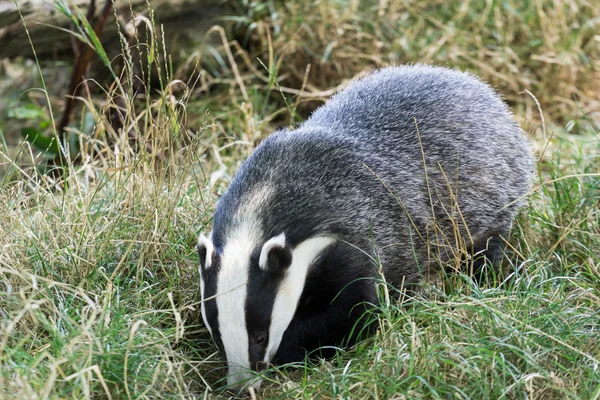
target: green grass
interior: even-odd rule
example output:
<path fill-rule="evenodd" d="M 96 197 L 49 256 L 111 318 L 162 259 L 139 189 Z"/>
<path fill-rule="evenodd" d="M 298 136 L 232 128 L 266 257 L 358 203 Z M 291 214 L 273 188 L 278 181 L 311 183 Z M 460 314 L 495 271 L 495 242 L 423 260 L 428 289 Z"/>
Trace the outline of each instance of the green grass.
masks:
<path fill-rule="evenodd" d="M 235 17 L 224 18 L 226 41 L 236 36 L 244 48 L 231 41 L 231 58 L 221 45 L 201 55 L 201 64 L 185 59 L 185 49 L 166 49 L 156 32 L 151 64 L 162 75 L 149 95 L 126 102 L 126 121 L 144 145 L 138 151 L 106 118 L 118 94 L 130 93 L 131 71 L 126 70 L 123 86 L 103 81 L 84 92 L 70 132 L 81 151 L 82 164 L 70 166 L 67 181 L 57 187 L 35 168 L 40 150 L 10 140 L 23 125 L 50 130 L 51 115 L 59 115 L 63 98 L 53 64 L 42 64 L 40 70 L 24 66 L 28 78 L 12 88 L 0 116 L 0 204 L 0 364 L 0 398 L 202 398 L 223 395 L 223 366 L 199 314 L 196 235 L 210 228 L 212 209 L 237 168 L 262 138 L 278 127 L 298 123 L 342 83 L 368 69 L 386 64 L 423 61 L 469 69 L 495 85 L 505 95 L 540 157 L 538 180 L 526 206 L 515 223 L 500 282 L 476 285 L 463 275 L 449 277 L 442 285 L 428 287 L 409 303 L 383 305 L 379 315 L 381 327 L 376 335 L 352 348 L 340 350 L 335 358 L 270 370 L 260 394 L 263 398 L 526 399 L 600 399 L 600 142 L 598 138 L 600 93 L 594 90 L 600 68 L 600 42 L 596 39 L 600 7 L 584 0 L 459 2 L 302 1 L 236 2 Z M 175 50 L 183 56 L 172 69 L 163 55 Z M 34 111 L 28 120 L 9 113 L 18 107 Z M 26 89 L 41 87 L 39 72 L 47 79 L 48 94 Z M 527 89 L 536 97 L 546 118 L 543 127 L 536 101 L 523 90 Z M 222 41 L 219 29 L 208 34 Z M 117 61 L 112 60 L 115 74 L 121 73 Z M 110 97 L 97 87 L 112 88 Z"/>

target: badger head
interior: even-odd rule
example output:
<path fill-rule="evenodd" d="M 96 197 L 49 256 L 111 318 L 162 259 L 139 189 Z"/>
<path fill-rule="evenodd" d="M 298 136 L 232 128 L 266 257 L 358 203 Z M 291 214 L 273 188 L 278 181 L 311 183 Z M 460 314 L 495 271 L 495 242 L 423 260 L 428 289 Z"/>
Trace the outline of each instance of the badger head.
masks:
<path fill-rule="evenodd" d="M 202 298 L 201 311 L 204 322 L 217 345 L 228 368 L 227 386 L 236 392 L 250 387 L 259 388 L 261 381 L 254 372 L 260 372 L 270 363 L 280 346 L 284 334 L 293 318 L 301 296 L 309 268 L 313 262 L 334 240 L 327 237 L 317 237 L 306 240 L 293 247 L 288 243 L 283 233 L 264 241 L 258 240 L 246 229 L 229 235 L 222 248 L 216 247 L 210 238 L 200 235 L 197 248 L 200 260 L 201 292 Z"/>

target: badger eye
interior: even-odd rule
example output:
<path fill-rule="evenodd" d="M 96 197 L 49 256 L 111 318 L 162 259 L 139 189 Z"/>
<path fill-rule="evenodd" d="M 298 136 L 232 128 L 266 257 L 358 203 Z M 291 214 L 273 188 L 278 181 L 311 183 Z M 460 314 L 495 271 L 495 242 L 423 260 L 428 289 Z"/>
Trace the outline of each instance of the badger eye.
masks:
<path fill-rule="evenodd" d="M 261 335 L 256 338 L 255 343 L 259 345 L 263 344 L 267 341 L 266 340 L 265 336 Z"/>

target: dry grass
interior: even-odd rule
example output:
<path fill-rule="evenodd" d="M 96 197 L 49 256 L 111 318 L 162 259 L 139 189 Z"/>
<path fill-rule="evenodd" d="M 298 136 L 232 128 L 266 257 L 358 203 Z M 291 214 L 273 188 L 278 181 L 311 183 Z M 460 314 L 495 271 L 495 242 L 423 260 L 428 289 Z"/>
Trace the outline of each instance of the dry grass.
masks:
<path fill-rule="evenodd" d="M 161 37 L 155 37 L 153 64 L 161 77 L 158 90 L 125 103 L 125 131 L 113 131 L 107 117 L 118 96 L 131 95 L 132 71 L 125 69 L 123 83 L 88 81 L 79 102 L 83 110 L 70 129 L 81 152 L 81 165 L 71 165 L 69 177 L 58 189 L 32 166 L 40 152 L 26 143 L 0 147 L 2 169 L 0 188 L 0 296 L 0 398 L 192 398 L 218 394 L 223 376 L 213 345 L 199 319 L 195 246 L 196 234 L 210 226 L 212 209 L 237 167 L 262 138 L 278 126 L 297 123 L 344 82 L 369 69 L 391 63 L 420 62 L 449 65 L 471 70 L 502 91 L 542 156 L 540 178 L 529 207 L 522 213 L 514 230 L 506 263 L 514 272 L 504 284 L 478 287 L 461 275 L 452 288 L 435 289 L 411 307 L 392 305 L 384 307 L 380 334 L 331 360 L 269 372 L 265 397 L 298 398 L 598 398 L 600 394 L 599 296 L 600 272 L 599 143 L 596 135 L 600 126 L 600 6 L 585 0 L 523 1 L 307 1 L 294 0 L 283 2 L 241 2 L 227 32 L 218 26 L 208 33 L 224 45 L 170 69 Z M 27 104 L 39 111 L 35 119 L 19 119 L 4 113 L 0 116 L 0 138 L 9 137 L 16 127 L 50 119 L 50 106 L 60 110 L 59 76 L 51 76 L 52 66 L 40 66 L 49 91 L 31 91 L 7 101 L 6 111 Z M 11 88 L 20 94 L 42 82 L 30 63 L 31 79 Z M 547 122 L 544 136 L 537 103 L 525 90 L 536 96 Z M 133 146 L 127 132 L 134 131 L 143 146 Z M 235 31 L 240 44 L 230 39 Z"/>
<path fill-rule="evenodd" d="M 326 96 L 332 87 L 370 68 L 389 64 L 418 62 L 452 66 L 472 71 L 499 89 L 513 106 L 518 115 L 527 120 L 537 118 L 537 108 L 523 92 L 526 88 L 535 94 L 549 120 L 562 124 L 571 119 L 580 119 L 582 114 L 598 116 L 600 110 L 598 84 L 600 80 L 600 39 L 597 34 L 600 15 L 600 6 L 584 0 L 486 2 L 482 1 L 450 2 L 433 0 L 425 2 L 403 1 L 354 1 L 345 3 L 333 1 L 313 2 L 289 1 L 282 7 L 257 6 L 248 10 L 246 23 L 257 25 L 248 35 L 259 43 L 253 52 L 280 75 L 281 84 L 299 90 L 306 79 L 305 90 L 315 97 L 321 92 Z"/>

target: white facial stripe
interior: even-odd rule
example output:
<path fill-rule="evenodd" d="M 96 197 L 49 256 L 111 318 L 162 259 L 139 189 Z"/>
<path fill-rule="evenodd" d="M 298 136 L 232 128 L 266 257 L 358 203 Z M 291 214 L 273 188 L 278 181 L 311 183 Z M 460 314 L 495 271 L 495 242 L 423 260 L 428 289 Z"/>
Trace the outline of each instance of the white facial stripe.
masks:
<path fill-rule="evenodd" d="M 201 301 L 202 299 L 201 306 L 201 313 L 204 324 L 208 329 L 211 336 L 213 336 L 213 333 L 211 328 L 207 321 L 205 306 L 204 300 L 205 286 L 204 279 L 203 281 L 201 268 L 199 266 L 200 279 Z"/>
<path fill-rule="evenodd" d="M 205 263 L 205 268 L 209 268 L 211 266 L 214 247 L 211 240 L 202 234 L 200 234 L 198 240 L 198 245 L 206 248 L 206 260 L 200 260 L 201 263 Z M 204 280 L 202 276 L 202 268 L 203 267 L 199 266 L 198 270 L 200 277 L 200 281 L 201 301 L 201 313 L 204 324 L 208 329 L 211 336 L 213 336 L 212 328 L 210 326 L 207 321 L 205 305 L 204 301 L 205 285 Z M 212 236 L 212 232 L 209 235 L 210 238 Z"/>
<path fill-rule="evenodd" d="M 279 288 L 272 312 L 270 329 L 269 334 L 269 343 L 265 355 L 265 362 L 270 362 L 279 347 L 283 335 L 294 315 L 305 284 L 306 277 L 311 264 L 322 252 L 326 248 L 334 242 L 334 238 L 324 237 L 315 237 L 307 240 L 299 244 L 294 250 L 292 254 L 292 262 Z"/>
<path fill-rule="evenodd" d="M 259 267 L 263 270 L 267 269 L 268 254 L 271 249 L 276 246 L 285 247 L 286 242 L 285 241 L 285 234 L 281 232 L 281 234 L 270 239 L 265 243 L 261 251 L 259 259 Z"/>
<path fill-rule="evenodd" d="M 275 191 L 272 185 L 268 184 L 264 184 L 264 186 L 256 188 L 251 192 L 245 194 L 244 199 L 236 211 L 235 214 L 236 217 L 246 218 L 250 215 L 254 215 L 256 211 L 262 209 L 265 204 L 269 204 L 270 200 L 274 195 Z"/>
<path fill-rule="evenodd" d="M 228 388 L 236 392 L 240 391 L 243 387 L 252 387 L 255 389 L 259 389 L 263 380 L 255 374 L 251 372 L 244 368 L 238 368 L 240 367 L 229 367 L 228 372 Z"/>
<path fill-rule="evenodd" d="M 205 260 L 200 260 L 201 263 L 205 263 L 205 268 L 209 268 L 211 266 L 213 251 L 214 253 L 214 247 L 211 240 L 210 240 L 205 236 L 201 233 L 198 238 L 198 245 L 200 246 L 204 246 L 206 249 L 206 256 Z"/>
<path fill-rule="evenodd" d="M 250 256 L 257 242 L 253 233 L 257 230 L 251 229 L 250 225 L 244 225 L 228 238 L 222 254 L 217 286 L 216 303 L 217 301 L 219 328 L 229 368 L 228 384 L 234 384 L 239 381 L 234 376 L 240 372 L 240 368 L 250 368 L 248 349 L 248 337 L 245 320 L 245 305 L 247 293 L 248 270 Z"/>

